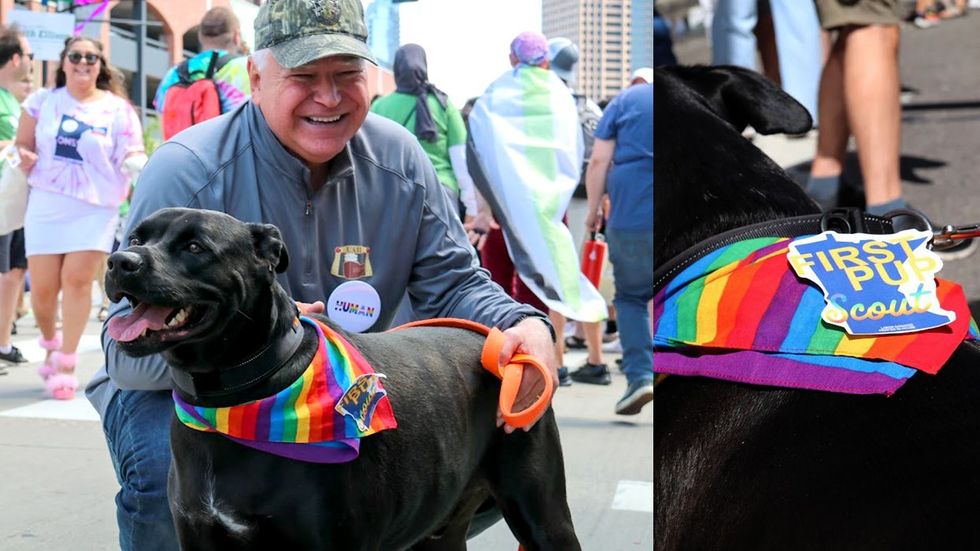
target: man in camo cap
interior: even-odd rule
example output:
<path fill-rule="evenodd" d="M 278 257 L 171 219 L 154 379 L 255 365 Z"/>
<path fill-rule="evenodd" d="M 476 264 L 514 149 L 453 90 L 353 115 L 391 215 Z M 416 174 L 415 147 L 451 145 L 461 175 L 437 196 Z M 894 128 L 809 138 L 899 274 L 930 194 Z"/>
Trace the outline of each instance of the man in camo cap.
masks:
<path fill-rule="evenodd" d="M 132 203 L 126 235 L 143 219 L 160 208 L 177 206 L 218 210 L 245 221 L 278 225 L 290 256 L 290 267 L 278 280 L 305 311 L 325 313 L 345 329 L 356 330 L 336 305 L 352 300 L 375 302 L 368 332 L 387 329 L 402 297 L 408 292 L 418 317 L 457 317 L 505 329 L 507 358 L 519 348 L 544 360 L 558 382 L 551 327 L 543 313 L 509 299 L 480 266 L 430 161 L 414 136 L 395 122 L 370 114 L 366 64 L 375 62 L 366 44 L 366 32 L 360 0 L 268 0 L 261 6 L 255 24 L 256 50 L 248 63 L 252 97 L 233 111 L 185 130 L 159 147 L 145 167 Z M 178 549 L 168 505 L 166 487 L 170 459 L 169 434 L 173 414 L 172 381 L 166 365 L 158 355 L 135 359 L 122 354 L 110 334 L 114 318 L 138 315 L 124 299 L 112 307 L 102 339 L 107 364 L 89 383 L 85 394 L 100 413 L 121 489 L 116 499 L 121 550 Z M 529 369 L 522 384 L 522 408 L 539 394 L 544 381 Z M 352 270 L 339 268 L 353 251 L 362 266 Z"/>
<path fill-rule="evenodd" d="M 367 45 L 367 29 L 362 16 L 359 0 L 310 0 L 301 2 L 295 1 L 268 1 L 262 7 L 254 23 L 256 39 L 256 50 L 270 48 L 278 63 L 287 68 L 295 68 L 320 58 L 332 55 L 352 55 L 376 63 Z"/>

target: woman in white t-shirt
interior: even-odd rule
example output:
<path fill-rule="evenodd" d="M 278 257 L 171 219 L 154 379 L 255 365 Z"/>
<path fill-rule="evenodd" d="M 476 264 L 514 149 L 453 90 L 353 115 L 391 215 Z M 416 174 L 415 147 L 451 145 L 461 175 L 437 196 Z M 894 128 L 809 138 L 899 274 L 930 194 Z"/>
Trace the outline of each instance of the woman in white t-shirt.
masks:
<path fill-rule="evenodd" d="M 130 179 L 130 167 L 145 161 L 141 124 L 113 70 L 105 61 L 100 42 L 84 37 L 71 37 L 65 42 L 56 76 L 56 88 L 39 90 L 25 100 L 16 140 L 31 187 L 25 219 L 25 244 L 31 283 L 31 302 L 42 336 L 39 344 L 50 353 L 38 373 L 45 379 L 48 392 L 57 399 L 72 399 L 78 384 L 74 371 L 77 360 L 76 350 L 91 309 L 91 286 L 95 273 L 111 251 L 119 206 L 126 196 Z M 59 291 L 62 295 L 63 336 L 55 330 Z"/>

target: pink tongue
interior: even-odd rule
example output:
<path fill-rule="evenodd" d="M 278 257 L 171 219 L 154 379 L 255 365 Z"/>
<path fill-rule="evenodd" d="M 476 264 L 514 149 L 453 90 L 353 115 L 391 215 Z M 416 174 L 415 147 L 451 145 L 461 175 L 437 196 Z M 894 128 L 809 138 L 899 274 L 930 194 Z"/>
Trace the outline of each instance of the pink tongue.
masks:
<path fill-rule="evenodd" d="M 107 330 L 110 337 L 121 342 L 128 342 L 136 339 L 147 329 L 156 331 L 164 327 L 166 319 L 176 308 L 139 304 L 130 315 L 122 317 L 115 317 L 110 320 Z"/>

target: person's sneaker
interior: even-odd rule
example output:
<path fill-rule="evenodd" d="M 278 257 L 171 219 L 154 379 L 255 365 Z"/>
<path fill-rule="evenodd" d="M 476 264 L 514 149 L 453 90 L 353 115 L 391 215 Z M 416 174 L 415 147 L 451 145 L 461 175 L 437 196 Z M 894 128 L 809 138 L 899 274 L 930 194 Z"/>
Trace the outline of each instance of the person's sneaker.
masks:
<path fill-rule="evenodd" d="M 920 29 L 927 29 L 938 25 L 941 21 L 941 16 L 933 8 L 929 8 L 924 13 L 916 14 L 913 20 L 913 24 Z"/>
<path fill-rule="evenodd" d="M 641 411 L 646 404 L 653 400 L 654 390 L 654 385 L 652 380 L 646 379 L 642 379 L 629 384 L 625 393 L 621 399 L 617 402 L 615 409 L 615 413 L 621 415 L 635 415 L 641 412 Z"/>
<path fill-rule="evenodd" d="M 559 381 L 559 386 L 572 386 L 572 379 L 570 378 L 569 371 L 567 367 L 562 366 L 558 369 Z"/>
<path fill-rule="evenodd" d="M 3 361 L 14 364 L 19 363 L 26 363 L 27 360 L 16 346 L 12 346 L 10 352 L 6 353 L 0 352 L 0 361 Z"/>
<path fill-rule="evenodd" d="M 615 340 L 607 343 L 604 343 L 601 347 L 601 351 L 608 353 L 622 353 L 623 351 L 620 339 Z"/>
<path fill-rule="evenodd" d="M 611 377 L 606 364 L 593 364 L 586 362 L 583 366 L 570 374 L 571 379 L 576 382 L 600 385 L 607 385 L 611 384 Z"/>
<path fill-rule="evenodd" d="M 565 348 L 569 350 L 583 350 L 587 348 L 586 343 L 584 339 L 574 335 L 570 335 L 565 338 Z"/>

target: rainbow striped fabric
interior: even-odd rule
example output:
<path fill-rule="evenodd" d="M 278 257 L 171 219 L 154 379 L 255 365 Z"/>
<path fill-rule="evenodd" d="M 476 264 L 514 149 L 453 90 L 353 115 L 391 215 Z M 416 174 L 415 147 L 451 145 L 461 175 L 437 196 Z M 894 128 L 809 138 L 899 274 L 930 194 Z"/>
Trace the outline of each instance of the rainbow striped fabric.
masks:
<path fill-rule="evenodd" d="M 210 408 L 190 405 L 173 392 L 178 419 L 189 428 L 207 432 L 218 432 L 241 444 L 277 455 L 314 463 L 337 463 L 351 461 L 358 456 L 360 438 L 397 426 L 388 398 L 380 382 L 383 375 L 377 374 L 356 349 L 340 335 L 321 322 L 300 316 L 300 321 L 315 328 L 319 338 L 318 349 L 309 366 L 295 382 L 275 395 L 240 405 Z"/>
<path fill-rule="evenodd" d="M 712 251 L 677 274 L 654 298 L 655 344 L 654 370 L 659 373 L 706 376 L 739 382 L 860 394 L 893 393 L 918 370 L 935 375 L 964 338 L 979 338 L 962 289 L 954 283 L 937 278 L 937 295 L 943 308 L 956 312 L 956 320 L 948 325 L 914 333 L 873 336 L 853 336 L 821 319 L 824 298 L 821 289 L 796 276 L 785 257 L 790 238 L 756 238 L 736 242 Z"/>

